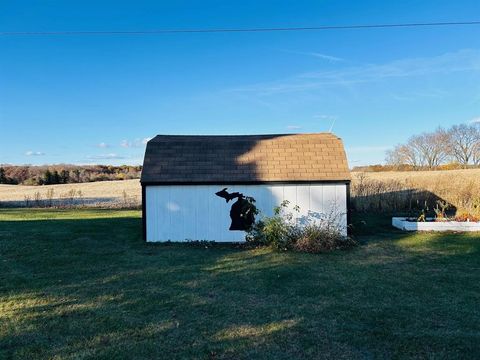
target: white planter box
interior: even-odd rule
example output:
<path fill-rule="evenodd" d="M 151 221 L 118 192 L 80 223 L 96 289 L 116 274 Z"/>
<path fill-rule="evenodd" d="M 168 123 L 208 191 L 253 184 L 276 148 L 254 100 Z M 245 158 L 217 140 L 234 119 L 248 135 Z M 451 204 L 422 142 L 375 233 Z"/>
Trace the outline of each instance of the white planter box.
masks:
<path fill-rule="evenodd" d="M 407 217 L 392 217 L 392 226 L 405 231 L 448 231 L 471 232 L 480 231 L 480 222 L 459 222 L 455 221 L 435 222 L 417 222 L 407 221 Z"/>

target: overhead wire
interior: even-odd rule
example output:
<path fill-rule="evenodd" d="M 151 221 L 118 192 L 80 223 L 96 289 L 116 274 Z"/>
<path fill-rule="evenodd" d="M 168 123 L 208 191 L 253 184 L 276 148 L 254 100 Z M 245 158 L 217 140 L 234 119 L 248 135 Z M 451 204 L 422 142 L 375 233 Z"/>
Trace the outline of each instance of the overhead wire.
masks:
<path fill-rule="evenodd" d="M 430 27 L 464 26 L 473 25 L 480 25 L 480 21 L 452 21 L 450 22 L 428 22 L 406 23 L 374 24 L 340 25 L 332 25 L 301 27 L 294 27 L 236 28 L 207 28 L 165 29 L 143 30 L 96 30 L 62 31 L 0 31 L 0 36 L 45 36 L 66 35 L 70 36 L 75 35 L 144 35 L 167 34 L 196 33 L 232 33 L 265 32 L 283 32 L 306 31 L 341 30 L 356 29 L 369 29 L 392 28 L 407 28 Z"/>

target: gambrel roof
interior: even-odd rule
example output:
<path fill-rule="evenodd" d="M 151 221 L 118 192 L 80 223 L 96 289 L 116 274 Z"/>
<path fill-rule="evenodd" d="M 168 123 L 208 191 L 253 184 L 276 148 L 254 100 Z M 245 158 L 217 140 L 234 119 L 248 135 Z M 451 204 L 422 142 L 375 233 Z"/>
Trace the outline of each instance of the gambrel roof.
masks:
<path fill-rule="evenodd" d="M 194 184 L 215 183 L 219 184 L 234 183 L 295 182 L 332 181 L 348 181 L 350 177 L 345 151 L 341 139 L 330 133 L 315 133 L 310 134 L 248 135 L 207 135 L 159 135 L 148 142 L 145 155 L 141 179 L 142 184 Z"/>

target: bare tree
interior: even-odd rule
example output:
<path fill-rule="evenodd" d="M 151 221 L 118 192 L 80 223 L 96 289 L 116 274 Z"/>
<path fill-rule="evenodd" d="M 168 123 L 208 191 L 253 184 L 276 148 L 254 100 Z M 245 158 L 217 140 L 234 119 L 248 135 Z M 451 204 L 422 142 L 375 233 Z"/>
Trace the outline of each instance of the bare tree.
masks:
<path fill-rule="evenodd" d="M 402 144 L 396 146 L 393 150 L 388 150 L 387 153 L 386 160 L 387 164 L 399 167 L 399 166 L 404 165 L 410 165 L 416 169 L 422 165 L 422 159 L 420 155 L 416 148 L 409 145 L 400 145 Z"/>
<path fill-rule="evenodd" d="M 434 133 L 424 133 L 420 135 L 414 136 L 410 139 L 407 145 L 416 149 L 420 156 L 424 165 L 431 169 L 436 167 L 443 163 L 448 156 L 448 135 L 442 128 L 438 128 Z"/>
<path fill-rule="evenodd" d="M 448 132 L 448 150 L 451 156 L 460 164 L 465 166 L 471 163 L 477 165 L 480 161 L 478 152 L 480 147 L 480 129 L 474 125 L 461 124 L 453 126 Z"/>
<path fill-rule="evenodd" d="M 445 161 L 448 155 L 447 148 L 448 138 L 447 134 L 443 129 L 439 128 L 434 133 L 425 133 L 411 137 L 406 144 L 397 145 L 394 149 L 387 152 L 386 162 L 390 165 L 398 166 L 403 165 L 410 165 L 416 169 L 423 167 L 427 167 L 431 169 L 438 166 Z"/>
<path fill-rule="evenodd" d="M 475 130 L 474 129 L 476 136 L 476 141 L 473 147 L 473 154 L 472 161 L 474 165 L 479 166 L 480 164 L 480 122 L 475 122 L 472 126 Z"/>

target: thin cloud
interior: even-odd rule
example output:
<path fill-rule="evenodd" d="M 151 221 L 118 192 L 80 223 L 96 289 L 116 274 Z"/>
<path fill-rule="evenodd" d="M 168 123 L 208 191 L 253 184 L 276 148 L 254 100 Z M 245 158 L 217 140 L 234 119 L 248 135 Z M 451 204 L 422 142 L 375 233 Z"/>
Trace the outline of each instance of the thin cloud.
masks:
<path fill-rule="evenodd" d="M 324 60 L 333 63 L 341 62 L 345 62 L 345 59 L 338 57 L 322 53 L 315 52 L 311 52 L 291 51 L 284 51 L 286 52 L 294 54 L 310 56 Z"/>
<path fill-rule="evenodd" d="M 285 127 L 289 130 L 297 130 L 302 128 L 301 126 L 297 125 L 288 125 Z"/>
<path fill-rule="evenodd" d="M 480 117 L 477 117 L 472 119 L 468 122 L 471 124 L 480 124 Z"/>
<path fill-rule="evenodd" d="M 37 151 L 32 151 L 30 150 L 24 153 L 26 154 L 24 155 L 29 156 L 42 156 L 47 155 L 43 152 Z"/>
<path fill-rule="evenodd" d="M 339 117 L 335 115 L 330 115 L 320 114 L 318 115 L 314 115 L 313 117 L 314 119 L 325 120 L 335 120 Z"/>
<path fill-rule="evenodd" d="M 346 150 L 347 152 L 352 153 L 360 154 L 369 153 L 384 152 L 392 148 L 390 147 L 392 146 L 357 146 L 355 147 L 347 147 Z"/>
<path fill-rule="evenodd" d="M 109 148 L 110 146 L 110 145 L 104 142 L 100 142 L 102 143 L 97 144 L 97 147 L 102 148 Z"/>
<path fill-rule="evenodd" d="M 143 161 L 143 158 L 136 156 L 128 157 L 130 156 L 118 156 L 112 157 L 111 154 L 104 154 L 106 155 L 94 156 L 89 156 L 84 159 L 86 160 L 74 162 L 75 164 L 82 165 L 103 164 L 118 165 L 141 165 Z"/>
<path fill-rule="evenodd" d="M 152 139 L 150 137 L 147 137 L 143 138 L 137 138 L 132 141 L 125 139 L 121 141 L 120 146 L 126 148 L 138 148 L 146 146 L 147 142 Z"/>
<path fill-rule="evenodd" d="M 313 52 L 308 54 L 314 57 L 329 61 L 330 62 L 344 62 L 345 60 L 341 58 L 333 56 L 320 53 Z"/>
<path fill-rule="evenodd" d="M 329 86 L 351 86 L 355 84 L 387 81 L 396 78 L 419 77 L 434 74 L 448 74 L 460 72 L 480 72 L 480 49 L 467 49 L 432 57 L 401 59 L 382 64 L 370 64 L 346 67 L 338 70 L 324 71 L 317 71 L 299 74 L 291 77 L 272 82 L 255 84 L 230 90 L 230 92 L 240 92 L 266 96 L 276 94 L 317 90 Z"/>
<path fill-rule="evenodd" d="M 125 157 L 123 156 L 118 155 L 114 153 L 110 153 L 108 154 L 103 154 L 97 155 L 87 156 L 87 159 L 92 160 L 106 160 L 121 159 L 125 159 Z"/>
<path fill-rule="evenodd" d="M 127 140 L 122 140 L 120 144 L 121 147 L 128 148 L 132 146 L 131 142 L 130 142 Z"/>

